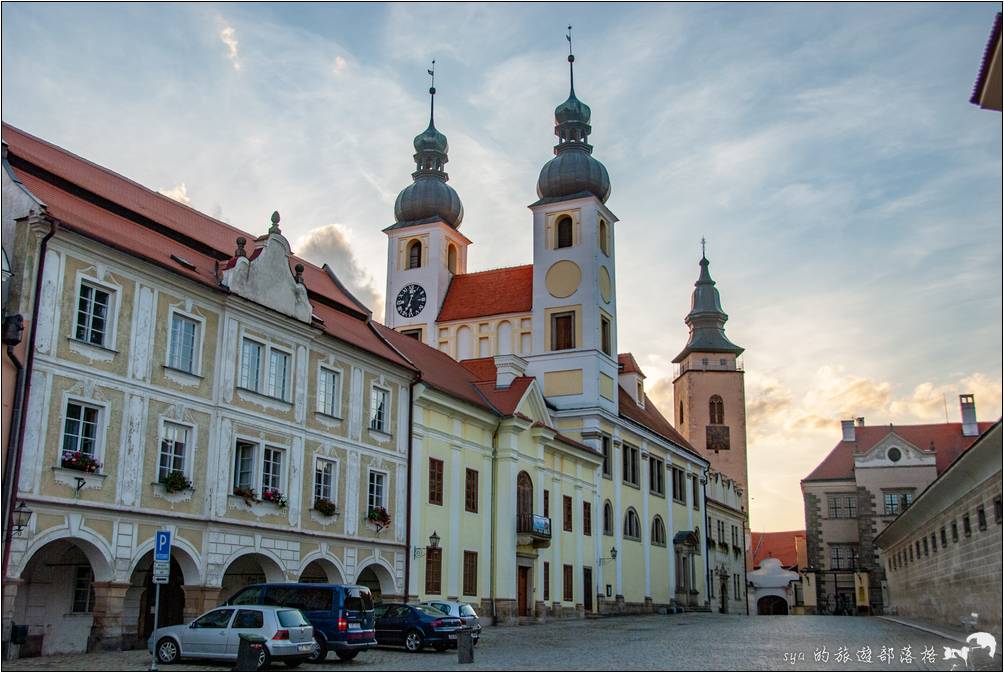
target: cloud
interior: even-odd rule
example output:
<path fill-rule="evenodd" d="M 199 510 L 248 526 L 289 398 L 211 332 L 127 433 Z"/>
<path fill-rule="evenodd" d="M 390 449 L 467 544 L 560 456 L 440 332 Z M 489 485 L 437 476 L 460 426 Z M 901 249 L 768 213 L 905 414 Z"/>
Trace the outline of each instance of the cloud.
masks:
<path fill-rule="evenodd" d="M 186 205 L 191 205 L 191 200 L 187 193 L 186 183 L 182 182 L 174 187 L 167 189 L 164 188 L 157 190 L 159 193 Z"/>
<path fill-rule="evenodd" d="M 241 70 L 241 65 L 238 50 L 238 41 L 236 38 L 236 32 L 234 28 L 228 24 L 224 24 L 219 33 L 219 37 L 227 48 L 227 56 L 231 62 L 235 70 Z"/>
<path fill-rule="evenodd" d="M 338 223 L 323 226 L 310 231 L 299 240 L 294 252 L 305 259 L 317 265 L 328 264 L 340 280 L 359 301 L 373 311 L 375 319 L 382 320 L 384 302 L 383 295 L 374 285 L 371 277 L 365 270 L 352 250 L 348 230 Z"/>
<path fill-rule="evenodd" d="M 346 68 L 348 64 L 345 58 L 339 55 L 335 57 L 334 62 L 332 68 L 333 73 L 337 75 L 342 73 Z"/>

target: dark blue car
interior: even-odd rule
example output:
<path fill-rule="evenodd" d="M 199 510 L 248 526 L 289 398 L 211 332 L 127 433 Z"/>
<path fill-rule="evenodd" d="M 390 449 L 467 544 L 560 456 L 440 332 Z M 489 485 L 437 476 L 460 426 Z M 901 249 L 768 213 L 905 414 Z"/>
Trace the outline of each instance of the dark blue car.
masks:
<path fill-rule="evenodd" d="M 418 652 L 428 645 L 439 652 L 457 646 L 457 633 L 463 626 L 462 620 L 448 615 L 430 606 L 395 603 L 386 603 L 376 607 L 376 632 L 377 642 L 382 645 L 404 646 L 409 652 Z"/>
<path fill-rule="evenodd" d="M 279 584 L 256 584 L 243 588 L 226 601 L 226 605 L 272 605 L 299 609 L 312 625 L 316 646 L 307 660 L 312 663 L 323 662 L 332 650 L 340 660 L 351 660 L 360 652 L 376 646 L 374 605 L 369 589 L 364 586 L 303 583 L 283 583 Z"/>

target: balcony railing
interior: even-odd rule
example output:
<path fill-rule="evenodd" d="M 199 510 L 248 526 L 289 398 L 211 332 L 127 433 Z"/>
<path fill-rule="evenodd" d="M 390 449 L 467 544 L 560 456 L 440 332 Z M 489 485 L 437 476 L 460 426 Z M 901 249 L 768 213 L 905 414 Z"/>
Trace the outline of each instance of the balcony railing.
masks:
<path fill-rule="evenodd" d="M 550 539 L 551 535 L 551 518 L 540 515 L 521 513 L 517 515 L 517 535 L 528 535 L 542 539 Z"/>
<path fill-rule="evenodd" d="M 732 361 L 727 359 L 723 365 L 720 359 L 713 359 L 709 358 L 707 362 L 699 361 L 685 361 L 674 366 L 674 378 L 688 371 L 744 371 L 744 365 L 741 360 Z"/>

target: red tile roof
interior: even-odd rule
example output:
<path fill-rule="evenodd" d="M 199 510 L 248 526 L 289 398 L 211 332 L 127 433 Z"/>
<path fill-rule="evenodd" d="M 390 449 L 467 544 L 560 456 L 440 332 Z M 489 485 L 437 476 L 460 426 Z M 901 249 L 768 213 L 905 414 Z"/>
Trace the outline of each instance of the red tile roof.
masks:
<path fill-rule="evenodd" d="M 525 265 L 457 275 L 453 277 L 446 294 L 437 320 L 441 322 L 514 313 L 529 313 L 532 309 L 533 283 L 533 265 Z"/>
<path fill-rule="evenodd" d="M 642 378 L 646 378 L 639 366 L 632 353 L 623 353 L 618 355 L 618 362 L 621 373 L 636 373 Z"/>
<path fill-rule="evenodd" d="M 619 395 L 619 415 L 638 424 L 699 457 L 699 455 L 692 445 L 671 425 L 661 413 L 650 398 L 646 395 L 644 408 L 638 406 L 631 394 L 622 387 L 618 385 Z"/>
<path fill-rule="evenodd" d="M 499 389 L 495 387 L 495 381 L 488 381 L 475 383 L 476 387 L 503 416 L 510 416 L 516 414 L 516 408 L 535 378 L 523 376 L 515 378 L 508 388 Z"/>
<path fill-rule="evenodd" d="M 783 567 L 798 567 L 798 544 L 795 538 L 801 538 L 803 547 L 806 534 L 804 530 L 794 531 L 766 532 L 751 532 L 751 548 L 749 553 L 751 558 L 751 568 L 758 568 L 765 558 L 777 558 Z"/>
<path fill-rule="evenodd" d="M 493 357 L 485 357 L 483 358 L 475 358 L 460 361 L 460 364 L 474 375 L 476 381 L 490 381 L 495 382 L 497 373 Z"/>
<path fill-rule="evenodd" d="M 2 125 L 2 137 L 8 148 L 8 160 L 18 180 L 45 204 L 47 213 L 59 222 L 59 226 L 196 281 L 217 291 L 221 291 L 215 265 L 230 258 L 238 235 L 253 241 L 254 236 L 203 214 L 7 124 Z M 305 266 L 304 279 L 315 315 L 322 320 L 324 332 L 401 366 L 412 367 L 375 334 L 369 322 L 366 309 L 322 269 L 294 257 Z"/>
<path fill-rule="evenodd" d="M 936 463 L 938 474 L 942 473 L 957 457 L 975 442 L 978 436 L 969 437 L 962 435 L 962 423 L 945 423 L 939 424 L 868 426 L 855 426 L 855 441 L 840 441 L 823 460 L 803 481 L 854 479 L 854 455 L 868 452 L 892 431 L 908 442 L 925 451 L 933 446 L 936 452 Z M 979 422 L 979 435 L 992 425 L 992 422 Z"/>

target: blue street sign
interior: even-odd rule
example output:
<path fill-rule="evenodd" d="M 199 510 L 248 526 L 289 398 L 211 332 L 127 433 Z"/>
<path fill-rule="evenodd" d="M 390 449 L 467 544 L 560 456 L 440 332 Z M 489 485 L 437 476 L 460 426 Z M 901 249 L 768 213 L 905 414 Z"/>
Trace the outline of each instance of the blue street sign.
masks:
<path fill-rule="evenodd" d="M 155 538 L 154 561 L 170 561 L 171 539 L 171 531 L 156 531 Z"/>

